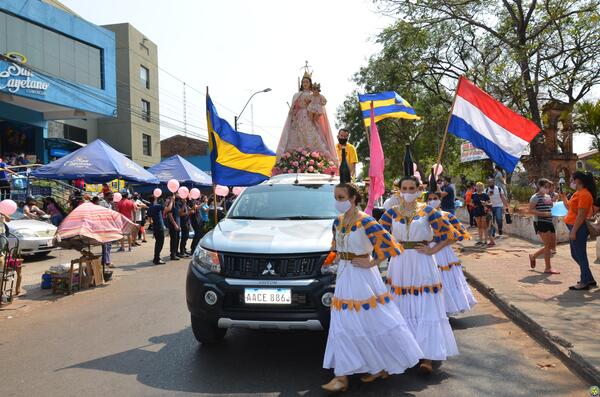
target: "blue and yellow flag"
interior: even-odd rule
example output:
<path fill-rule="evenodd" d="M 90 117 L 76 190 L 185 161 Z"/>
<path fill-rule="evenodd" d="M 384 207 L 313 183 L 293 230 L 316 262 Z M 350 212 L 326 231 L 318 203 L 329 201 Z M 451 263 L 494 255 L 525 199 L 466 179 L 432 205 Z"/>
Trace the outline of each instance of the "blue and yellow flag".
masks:
<path fill-rule="evenodd" d="M 219 117 L 209 96 L 207 94 L 207 120 L 212 177 L 213 183 L 225 186 L 252 186 L 270 178 L 276 161 L 276 155 L 265 146 L 261 137 L 257 135 L 242 133 L 234 130 L 228 122 Z"/>
<path fill-rule="evenodd" d="M 364 122 L 366 127 L 369 127 L 371 123 L 370 116 L 370 104 L 373 102 L 375 117 L 375 123 L 386 118 L 398 118 L 416 120 L 420 120 L 415 111 L 409 103 L 394 91 L 388 91 L 379 93 L 359 95 L 360 108 L 362 112 Z"/>

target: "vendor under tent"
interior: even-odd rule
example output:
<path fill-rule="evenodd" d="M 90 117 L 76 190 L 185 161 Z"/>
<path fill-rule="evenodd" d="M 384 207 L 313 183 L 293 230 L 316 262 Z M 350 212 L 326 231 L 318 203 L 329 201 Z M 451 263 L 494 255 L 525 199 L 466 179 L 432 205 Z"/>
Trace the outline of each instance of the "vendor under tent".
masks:
<path fill-rule="evenodd" d="M 57 179 L 68 180 L 83 179 L 88 183 L 102 183 L 111 181 L 115 179 L 121 179 L 133 182 L 152 184 L 159 184 L 159 179 L 100 139 L 97 139 L 88 145 L 44 166 L 38 168 L 32 172 L 31 176 L 42 179 Z"/>
<path fill-rule="evenodd" d="M 207 174 L 179 155 L 174 155 L 149 168 L 148 171 L 154 175 L 160 180 L 161 184 L 166 184 L 169 180 L 174 179 L 180 182 L 181 185 L 203 187 L 212 186 L 212 178 Z"/>

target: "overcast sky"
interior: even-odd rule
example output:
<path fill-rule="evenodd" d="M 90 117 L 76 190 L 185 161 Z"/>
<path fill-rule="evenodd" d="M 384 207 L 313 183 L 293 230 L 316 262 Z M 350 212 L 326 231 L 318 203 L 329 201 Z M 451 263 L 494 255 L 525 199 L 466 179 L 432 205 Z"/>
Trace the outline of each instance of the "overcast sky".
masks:
<path fill-rule="evenodd" d="M 206 124 L 204 98 L 205 87 L 210 86 L 210 93 L 220 115 L 233 123 L 234 113 L 239 113 L 252 93 L 270 87 L 272 92 L 257 95 L 242 116 L 241 131 L 252 132 L 250 116 L 254 115 L 254 132 L 261 135 L 270 148 L 276 147 L 291 99 L 297 88 L 298 77 L 302 75 L 301 69 L 307 59 L 314 70 L 313 79 L 321 84 L 323 94 L 328 100 L 327 109 L 332 127 L 335 128 L 335 110 L 355 87 L 350 78 L 380 48 L 374 42 L 373 37 L 391 23 L 391 19 L 378 14 L 371 0 L 312 0 L 294 1 L 272 0 L 224 0 L 216 1 L 172 0 L 167 2 L 163 0 L 61 0 L 65 5 L 84 18 L 98 25 L 129 22 L 158 45 L 159 66 L 199 91 L 187 90 L 187 122 L 193 134 L 206 136 Z M 159 75 L 160 113 L 172 119 L 183 121 L 182 83 L 161 70 Z M 587 151 L 586 140 L 575 138 L 575 152 Z M 163 138 L 180 132 L 161 127 Z"/>

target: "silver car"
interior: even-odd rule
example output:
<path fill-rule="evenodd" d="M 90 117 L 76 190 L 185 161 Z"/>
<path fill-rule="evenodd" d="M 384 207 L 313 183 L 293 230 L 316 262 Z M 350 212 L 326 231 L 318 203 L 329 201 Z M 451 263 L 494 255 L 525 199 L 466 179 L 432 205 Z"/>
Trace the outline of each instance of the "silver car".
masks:
<path fill-rule="evenodd" d="M 10 249 L 16 246 L 18 239 L 19 251 L 22 256 L 36 255 L 43 256 L 47 255 L 56 248 L 52 242 L 58 228 L 47 222 L 39 220 L 28 219 L 20 212 L 15 212 L 11 217 L 11 221 L 6 223 L 7 235 Z"/>

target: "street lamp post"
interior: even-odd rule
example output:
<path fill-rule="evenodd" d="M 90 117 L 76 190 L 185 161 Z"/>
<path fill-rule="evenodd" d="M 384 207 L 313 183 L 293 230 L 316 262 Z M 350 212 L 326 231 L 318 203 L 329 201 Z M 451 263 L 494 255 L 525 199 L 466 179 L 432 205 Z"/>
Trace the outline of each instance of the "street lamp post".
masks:
<path fill-rule="evenodd" d="M 266 89 L 253 93 L 248 100 L 240 113 L 236 116 L 234 116 L 234 127 L 237 132 L 238 129 L 238 121 L 240 118 L 245 109 L 248 105 L 252 99 L 256 94 L 270 92 L 271 90 L 271 88 L 266 88 Z"/>

